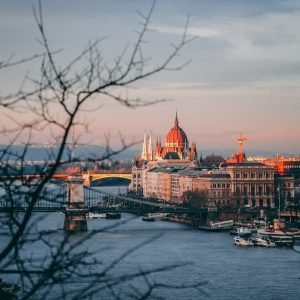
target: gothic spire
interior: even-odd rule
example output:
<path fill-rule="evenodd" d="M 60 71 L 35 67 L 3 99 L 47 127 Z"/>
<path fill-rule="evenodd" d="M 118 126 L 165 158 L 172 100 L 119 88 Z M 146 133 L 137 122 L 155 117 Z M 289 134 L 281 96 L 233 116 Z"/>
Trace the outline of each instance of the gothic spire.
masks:
<path fill-rule="evenodd" d="M 150 131 L 148 139 L 148 153 L 147 153 L 148 155 L 147 160 L 153 160 L 153 155 L 152 140 L 152 136 Z"/>
<path fill-rule="evenodd" d="M 144 160 L 148 160 L 148 143 L 146 133 L 144 133 L 144 140 L 142 150 L 141 159 Z"/>
<path fill-rule="evenodd" d="M 176 110 L 175 122 L 175 126 L 178 127 L 179 126 L 178 115 L 177 117 L 177 112 Z"/>

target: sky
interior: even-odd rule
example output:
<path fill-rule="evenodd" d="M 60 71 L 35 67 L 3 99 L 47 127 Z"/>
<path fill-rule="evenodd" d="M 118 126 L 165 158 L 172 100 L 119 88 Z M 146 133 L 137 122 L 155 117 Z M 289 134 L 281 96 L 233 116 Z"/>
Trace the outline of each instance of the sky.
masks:
<path fill-rule="evenodd" d="M 112 143 L 117 144 L 119 131 L 128 141 L 142 139 L 144 132 L 151 131 L 154 137 L 161 136 L 162 140 L 173 125 L 176 110 L 178 114 L 180 126 L 184 129 L 190 141 L 196 141 L 198 149 L 231 149 L 237 147 L 236 140 L 239 134 L 243 133 L 248 139 L 244 150 L 268 150 L 278 153 L 300 153 L 300 132 L 299 127 L 300 99 L 300 32 L 300 1 L 272 0 L 265 1 L 257 0 L 158 0 L 151 21 L 151 28 L 145 46 L 145 55 L 151 58 L 154 65 L 162 61 L 172 49 L 170 44 L 180 41 L 187 16 L 190 16 L 188 34 L 198 38 L 184 47 L 171 66 L 177 66 L 190 60 L 189 64 L 179 71 L 164 71 L 136 84 L 127 91 L 132 95 L 137 95 L 146 100 L 153 100 L 162 98 L 170 100 L 153 106 L 134 109 L 129 109 L 101 97 L 93 99 L 92 108 L 101 105 L 101 109 L 83 113 L 82 118 L 90 123 L 89 132 L 80 132 L 82 143 L 104 144 L 106 134 L 110 134 Z M 78 54 L 92 39 L 106 37 L 101 44 L 102 53 L 108 62 L 112 61 L 127 45 L 132 46 L 136 38 L 135 30 L 139 29 L 141 19 L 137 11 L 148 13 L 152 1 L 144 0 L 91 0 L 87 1 L 73 0 L 44 0 L 43 4 L 45 27 L 51 49 L 63 49 L 56 56 L 57 62 L 62 66 Z M 12 0 L 0 2 L 0 61 L 12 55 L 17 59 L 41 52 L 38 30 L 33 18 L 32 7 L 37 2 L 26 0 Z M 35 61 L 19 68 L 0 70 L 0 96 L 17 89 L 20 85 L 24 74 L 37 74 L 38 66 Z M 36 141 L 47 142 L 48 135 L 40 131 L 36 136 Z M 0 143 L 7 143 L 10 138 L 6 135 L 1 135 Z M 0 124 L 6 122 L 2 108 L 0 108 Z"/>

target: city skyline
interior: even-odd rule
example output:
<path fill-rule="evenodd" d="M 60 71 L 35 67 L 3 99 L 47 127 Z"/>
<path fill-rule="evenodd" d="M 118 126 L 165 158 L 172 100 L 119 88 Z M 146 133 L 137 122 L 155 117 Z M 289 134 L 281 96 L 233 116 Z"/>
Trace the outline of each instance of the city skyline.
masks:
<path fill-rule="evenodd" d="M 181 51 L 181 56 L 174 62 L 173 67 L 191 59 L 190 63 L 182 70 L 174 72 L 163 72 L 146 81 L 141 82 L 128 91 L 133 95 L 138 95 L 145 99 L 163 98 L 172 100 L 152 106 L 131 110 L 101 98 L 97 99 L 87 107 L 90 111 L 103 104 L 103 108 L 95 112 L 82 113 L 80 117 L 90 123 L 89 133 L 78 129 L 82 143 L 104 144 L 104 134 L 111 133 L 111 141 L 114 146 L 118 143 L 119 129 L 129 143 L 132 139 L 141 141 L 144 131 L 152 131 L 153 135 L 164 137 L 172 122 L 177 109 L 181 124 L 191 140 L 195 140 L 198 149 L 231 149 L 235 147 L 237 137 L 241 132 L 248 137 L 247 149 L 268 150 L 280 153 L 290 153 L 299 154 L 300 138 L 298 115 L 300 107 L 299 98 L 299 59 L 300 41 L 297 29 L 300 22 L 300 3 L 296 1 L 269 1 L 265 3 L 257 1 L 191 1 L 165 1 L 157 1 L 150 28 L 155 30 L 149 33 L 149 43 L 146 54 L 152 57 L 154 63 L 159 62 L 170 50 L 169 43 L 180 39 L 187 15 L 191 13 L 189 29 L 190 36 L 199 37 Z M 109 3 L 101 1 L 91 1 L 87 3 L 72 0 L 72 10 L 68 9 L 71 1 L 44 3 L 44 13 L 45 27 L 53 50 L 64 49 L 57 54 L 58 61 L 62 64 L 69 61 L 85 47 L 88 41 L 97 38 L 106 37 L 102 43 L 104 55 L 109 61 L 125 47 L 129 40 L 132 46 L 135 36 L 134 30 L 138 29 L 140 18 L 136 11 L 148 12 L 151 4 L 147 1 L 113 1 Z M 16 59 L 27 57 L 40 51 L 37 39 L 38 35 L 32 12 L 32 1 L 13 1 L 1 4 L 1 20 L 0 39 L 4 41 L 0 54 L 0 60 L 4 60 L 14 53 Z M 33 75 L 37 73 L 38 65 L 34 62 L 22 66 L 16 77 L 16 68 L 8 69 L 0 75 L 3 83 L 0 95 L 16 90 L 22 82 L 23 75 L 28 71 Z M 35 137 L 35 142 L 49 142 L 47 134 L 39 131 Z M 3 134 L 0 138 L 0 143 L 4 144 L 9 142 L 9 136 Z M 1 126 L 10 121 L 2 119 Z"/>

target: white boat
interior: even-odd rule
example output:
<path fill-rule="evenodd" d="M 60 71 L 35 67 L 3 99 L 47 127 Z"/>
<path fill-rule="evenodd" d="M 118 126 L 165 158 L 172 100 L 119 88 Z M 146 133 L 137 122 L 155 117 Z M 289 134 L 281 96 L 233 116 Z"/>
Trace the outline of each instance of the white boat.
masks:
<path fill-rule="evenodd" d="M 106 218 L 106 213 L 90 212 L 88 214 L 88 218 L 91 219 L 102 218 Z"/>
<path fill-rule="evenodd" d="M 278 246 L 292 246 L 294 241 L 293 240 L 293 235 L 287 233 L 279 230 L 258 230 L 258 234 L 259 234 L 262 236 L 267 237 Z"/>
<path fill-rule="evenodd" d="M 243 227 L 239 227 L 235 230 L 230 231 L 230 234 L 233 235 L 239 236 L 242 237 L 248 237 L 253 233 L 252 230 L 253 229 Z"/>
<path fill-rule="evenodd" d="M 255 245 L 263 247 L 276 247 L 276 244 L 269 239 L 268 237 L 261 236 L 257 235 L 259 236 L 256 236 L 254 241 L 255 243 Z"/>
<path fill-rule="evenodd" d="M 233 240 L 235 245 L 242 246 L 254 246 L 254 244 L 251 240 L 247 240 L 243 238 L 236 236 L 238 237 L 234 237 Z"/>
<path fill-rule="evenodd" d="M 197 227 L 201 230 L 210 231 L 223 231 L 232 229 L 234 222 L 233 220 L 227 220 L 229 221 L 215 222 L 210 222 L 209 226 L 201 226 Z"/>

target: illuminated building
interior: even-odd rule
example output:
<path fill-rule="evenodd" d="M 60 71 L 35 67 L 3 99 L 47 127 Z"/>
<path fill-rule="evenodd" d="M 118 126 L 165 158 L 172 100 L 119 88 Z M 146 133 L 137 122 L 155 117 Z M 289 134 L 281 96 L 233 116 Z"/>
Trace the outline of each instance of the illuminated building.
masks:
<path fill-rule="evenodd" d="M 151 134 L 148 135 L 144 134 L 144 140 L 142 150 L 141 159 L 147 161 L 157 160 L 162 159 L 187 159 L 191 161 L 197 160 L 197 151 L 195 142 L 192 142 L 191 147 L 189 147 L 189 142 L 186 134 L 182 128 L 179 125 L 178 117 L 176 113 L 174 125 L 169 131 L 166 136 L 165 142 L 165 146 L 162 146 L 160 138 L 157 138 L 156 143 L 155 149 L 153 149 L 152 142 L 152 138 Z"/>
<path fill-rule="evenodd" d="M 177 112 L 176 113 L 174 125 L 169 131 L 166 136 L 165 142 L 165 146 L 162 146 L 160 138 L 157 138 L 155 150 L 152 141 L 152 134 L 148 135 L 144 134 L 144 141 L 143 141 L 141 157 L 134 159 L 132 169 L 132 181 L 129 188 L 133 191 L 137 193 L 144 191 L 144 194 L 154 193 L 151 190 L 151 183 L 150 178 L 147 182 L 147 175 L 148 171 L 156 167 L 164 168 L 188 166 L 197 164 L 197 151 L 195 142 L 192 142 L 191 147 L 189 147 L 189 142 L 186 134 L 179 124 Z M 147 190 L 147 184 L 149 184 L 149 188 Z"/>
<path fill-rule="evenodd" d="M 297 179 L 300 178 L 300 158 L 278 157 L 271 159 L 267 159 L 262 162 L 265 164 L 271 166 L 274 168 L 276 174 L 292 176 Z"/>

